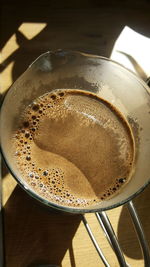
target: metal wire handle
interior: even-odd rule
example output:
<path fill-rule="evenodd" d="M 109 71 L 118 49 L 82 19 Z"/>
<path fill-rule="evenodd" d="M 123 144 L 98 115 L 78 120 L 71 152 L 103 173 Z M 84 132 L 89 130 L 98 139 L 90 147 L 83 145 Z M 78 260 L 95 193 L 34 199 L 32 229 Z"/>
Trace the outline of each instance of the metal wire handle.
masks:
<path fill-rule="evenodd" d="M 115 253 L 119 263 L 121 267 L 127 267 L 127 262 L 126 264 L 125 259 L 120 246 L 114 231 L 112 226 L 106 213 L 104 212 L 100 212 L 102 213 L 96 213 L 96 216 L 100 224 L 101 226 L 102 224 L 102 228 L 106 234 L 106 236 L 109 242 Z"/>
<path fill-rule="evenodd" d="M 107 239 L 115 253 L 118 260 L 119 265 L 122 267 L 129 267 L 129 266 L 125 261 L 124 255 L 123 254 L 116 236 L 112 226 L 110 222 L 108 217 L 105 212 L 101 212 L 101 213 L 96 212 L 95 214 L 101 227 L 104 232 Z M 102 261 L 106 267 L 110 265 L 106 259 L 95 238 L 89 226 L 83 214 L 83 222 L 90 237 Z"/>
<path fill-rule="evenodd" d="M 104 265 L 104 266 L 109 267 L 110 267 L 110 266 L 105 257 L 95 238 L 87 221 L 84 215 L 83 215 L 82 219 L 86 229 L 93 243 L 93 244 L 95 247 L 97 251 L 97 252 L 101 259 Z"/>
<path fill-rule="evenodd" d="M 95 213 L 95 214 L 102 229 L 110 245 L 114 251 L 116 255 L 120 267 L 129 267 L 129 266 L 126 262 L 122 251 L 114 231 L 109 219 L 106 213 L 105 212 L 97 213 L 99 212 Z M 139 218 L 136 210 L 132 201 L 129 201 L 127 205 L 137 236 L 140 244 L 143 256 L 144 262 L 144 266 L 146 267 L 150 267 L 150 253 L 147 241 Z M 103 263 L 106 267 L 110 266 L 108 262 L 102 252 L 92 232 L 84 215 L 83 216 L 83 222 L 90 237 L 101 259 Z"/>
<path fill-rule="evenodd" d="M 132 219 L 133 224 L 139 240 L 139 244 L 140 244 L 144 260 L 145 267 L 150 267 L 150 253 L 147 241 L 143 230 L 142 225 L 139 218 L 136 210 L 134 205 L 132 201 L 131 200 L 128 204 L 128 209 Z"/>

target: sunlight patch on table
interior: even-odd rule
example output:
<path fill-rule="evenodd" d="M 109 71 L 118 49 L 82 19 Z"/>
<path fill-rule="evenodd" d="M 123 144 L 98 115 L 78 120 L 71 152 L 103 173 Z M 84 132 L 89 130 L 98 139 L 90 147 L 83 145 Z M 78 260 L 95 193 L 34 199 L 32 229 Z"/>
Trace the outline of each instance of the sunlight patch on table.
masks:
<path fill-rule="evenodd" d="M 13 177 L 12 177 L 10 173 L 8 173 L 5 177 L 2 182 L 3 194 L 3 206 L 5 206 L 5 205 L 13 192 L 17 184 L 17 183 Z"/>
<path fill-rule="evenodd" d="M 22 23 L 20 27 L 17 29 L 29 40 L 30 40 L 40 33 L 47 25 L 47 23 Z"/>
<path fill-rule="evenodd" d="M 10 38 L 5 44 L 5 45 L 1 51 L 1 61 L 0 63 L 3 64 L 3 62 L 9 58 L 19 47 L 19 45 L 18 45 L 16 40 L 16 36 L 14 33 Z"/>
<path fill-rule="evenodd" d="M 12 62 L 2 71 L 1 76 L 1 93 L 3 93 L 12 85 L 13 81 L 12 73 L 14 65 L 14 61 Z"/>

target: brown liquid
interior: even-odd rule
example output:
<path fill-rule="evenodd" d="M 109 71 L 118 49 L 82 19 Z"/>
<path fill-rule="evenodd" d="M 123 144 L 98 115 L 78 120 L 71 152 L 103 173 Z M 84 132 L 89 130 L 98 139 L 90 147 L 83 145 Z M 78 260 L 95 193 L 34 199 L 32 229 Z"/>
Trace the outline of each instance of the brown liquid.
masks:
<path fill-rule="evenodd" d="M 123 185 L 127 183 L 129 179 L 133 163 L 134 153 L 134 144 L 130 128 L 119 112 L 108 103 L 94 95 L 89 93 L 85 93 L 78 90 L 56 90 L 51 93 L 46 94 L 37 99 L 29 106 L 26 109 L 22 115 L 18 129 L 13 136 L 13 146 L 17 167 L 22 177 L 36 193 L 52 202 L 65 206 L 80 207 L 90 206 L 112 196 L 120 191 Z"/>

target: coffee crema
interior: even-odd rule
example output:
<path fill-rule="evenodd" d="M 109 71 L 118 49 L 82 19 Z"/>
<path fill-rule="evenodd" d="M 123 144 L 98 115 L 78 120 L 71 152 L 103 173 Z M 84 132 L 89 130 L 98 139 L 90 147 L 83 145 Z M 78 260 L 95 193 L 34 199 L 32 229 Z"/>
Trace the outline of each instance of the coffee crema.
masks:
<path fill-rule="evenodd" d="M 130 179 L 134 160 L 134 142 L 130 127 L 123 117 L 111 104 L 91 93 L 78 90 L 64 89 L 59 89 L 45 94 L 34 100 L 24 111 L 21 115 L 17 130 L 13 134 L 12 143 L 13 141 L 13 155 L 16 165 L 21 177 L 37 195 L 51 202 L 63 206 L 82 208 L 92 206 L 117 194 Z"/>

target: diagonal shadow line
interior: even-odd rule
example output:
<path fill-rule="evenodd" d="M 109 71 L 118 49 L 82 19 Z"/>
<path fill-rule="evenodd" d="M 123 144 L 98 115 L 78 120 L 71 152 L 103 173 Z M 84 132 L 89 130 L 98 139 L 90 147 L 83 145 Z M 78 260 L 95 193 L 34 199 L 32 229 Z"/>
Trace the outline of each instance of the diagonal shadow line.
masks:
<path fill-rule="evenodd" d="M 147 76 L 145 72 L 136 60 L 130 55 L 122 51 L 117 50 L 117 53 L 118 51 L 121 55 L 122 54 L 127 57 L 134 68 L 140 77 L 144 80 L 148 79 L 147 78 Z"/>
<path fill-rule="evenodd" d="M 69 253 L 70 257 L 71 267 L 76 267 L 75 261 L 73 247 L 71 242 L 69 249 Z"/>

